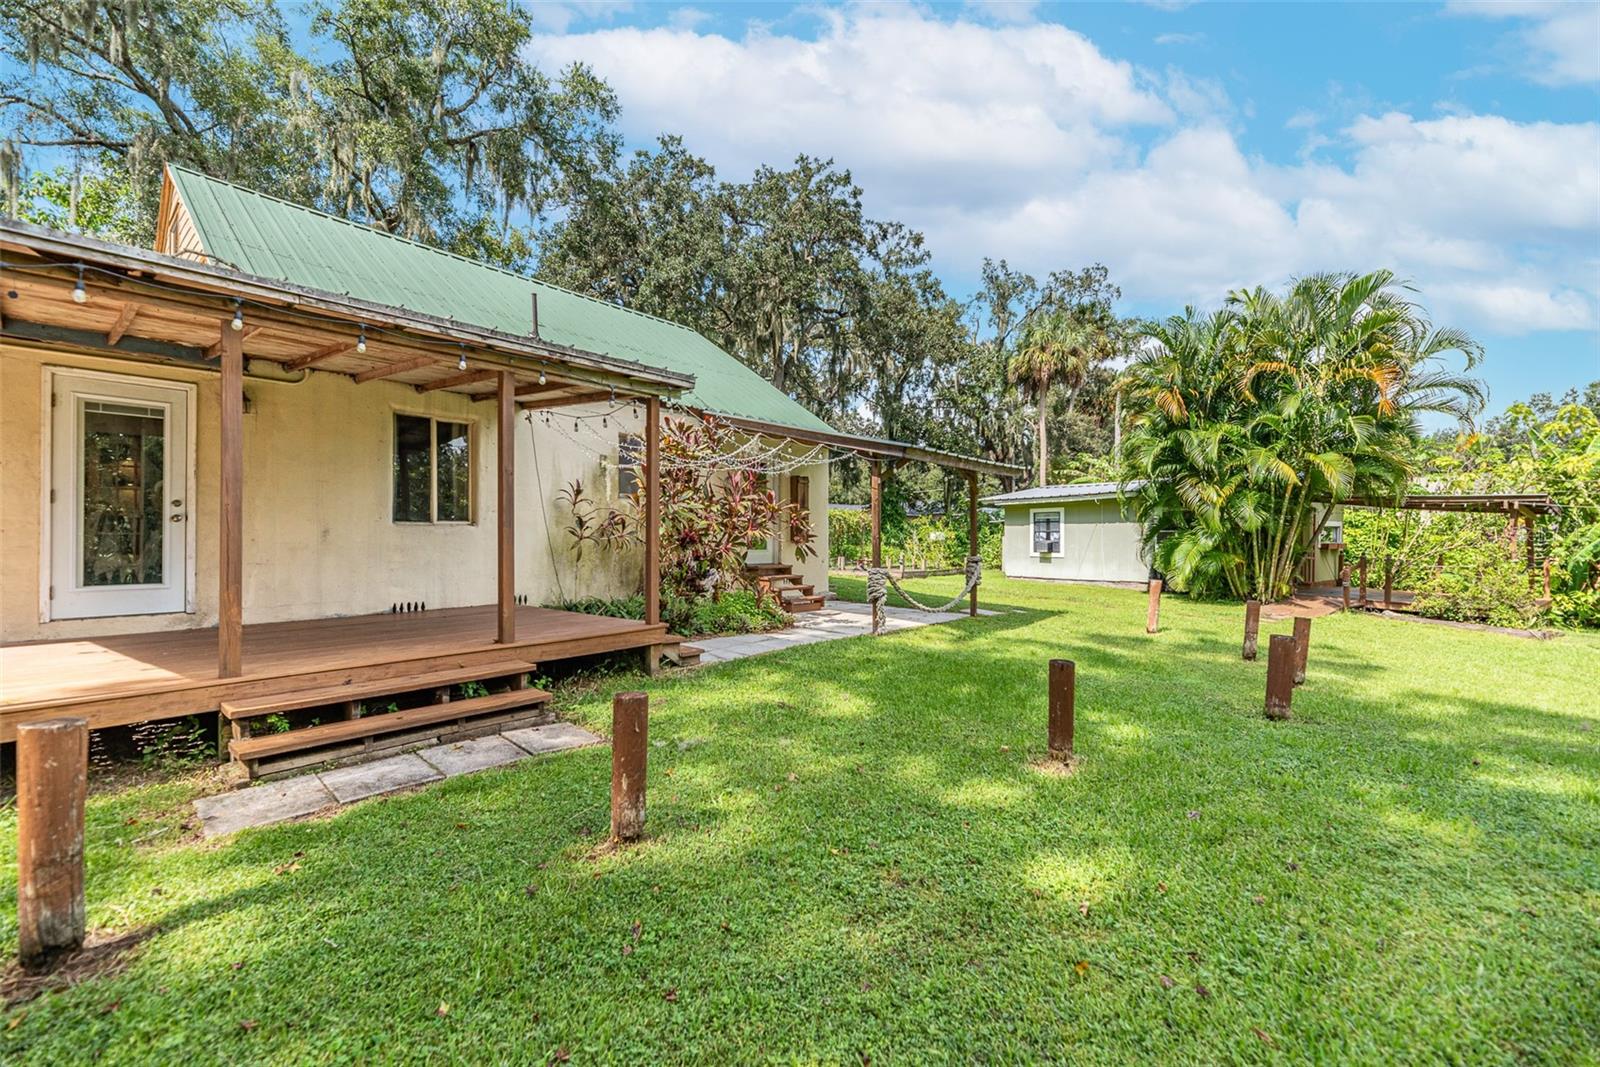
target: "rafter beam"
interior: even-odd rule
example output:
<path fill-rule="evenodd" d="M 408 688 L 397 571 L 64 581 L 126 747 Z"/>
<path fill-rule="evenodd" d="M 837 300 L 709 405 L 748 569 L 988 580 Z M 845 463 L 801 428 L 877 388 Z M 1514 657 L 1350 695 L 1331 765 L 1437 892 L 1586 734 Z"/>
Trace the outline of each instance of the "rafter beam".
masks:
<path fill-rule="evenodd" d="M 131 325 L 139 310 L 139 305 L 133 302 L 129 302 L 122 305 L 117 318 L 107 332 L 106 337 L 106 345 L 111 346 L 118 344 Z"/>
<path fill-rule="evenodd" d="M 237 331 L 233 331 L 230 326 L 224 328 L 223 337 L 203 350 L 203 355 L 209 360 L 218 358 L 223 349 L 223 338 L 230 334 L 236 333 L 241 344 L 266 328 L 266 325 L 248 325 Z"/>
<path fill-rule="evenodd" d="M 345 341 L 333 344 L 287 361 L 283 365 L 286 370 L 291 371 L 300 370 L 339 356 L 355 351 L 355 343 Z"/>
<path fill-rule="evenodd" d="M 447 389 L 491 380 L 496 377 L 497 372 L 489 369 L 478 369 L 459 373 L 430 382 L 419 385 L 415 387 L 419 392 L 429 392 L 443 389 Z"/>
<path fill-rule="evenodd" d="M 430 357 L 420 356 L 411 359 L 375 367 L 354 375 L 355 383 L 360 384 L 381 379 L 436 365 L 438 361 Z"/>
<path fill-rule="evenodd" d="M 594 391 L 538 400 L 521 401 L 520 405 L 526 409 L 543 409 L 604 401 L 612 397 L 610 391 Z"/>
<path fill-rule="evenodd" d="M 545 384 L 527 384 L 517 387 L 515 391 L 515 397 L 520 400 L 524 398 L 542 395 L 580 387 L 581 383 L 569 382 L 549 382 Z M 477 395 L 474 399 L 481 401 L 495 399 L 495 393 Z"/>

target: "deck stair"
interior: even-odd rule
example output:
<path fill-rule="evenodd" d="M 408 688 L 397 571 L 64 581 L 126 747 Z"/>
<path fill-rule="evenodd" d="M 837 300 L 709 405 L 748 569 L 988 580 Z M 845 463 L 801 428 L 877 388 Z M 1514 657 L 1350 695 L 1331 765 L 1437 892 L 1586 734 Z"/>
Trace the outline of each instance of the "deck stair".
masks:
<path fill-rule="evenodd" d="M 534 665 L 525 661 L 505 660 L 468 667 L 455 667 L 356 684 L 316 687 L 221 703 L 221 715 L 231 734 L 226 749 L 252 778 L 294 769 L 319 762 L 414 744 L 457 739 L 526 724 L 544 716 L 550 693 L 525 686 L 525 678 Z M 255 733 L 255 728 L 264 717 L 316 710 L 336 719 L 274 733 Z M 396 711 L 369 713 L 367 703 L 424 693 L 430 702 Z M 502 690 L 452 700 L 454 687 L 471 683 Z"/>
<path fill-rule="evenodd" d="M 789 564 L 757 564 L 746 567 L 746 573 L 752 578 L 763 595 L 772 595 L 787 612 L 798 613 L 820 610 L 823 606 L 824 597 L 815 593 L 814 586 L 806 583 L 802 576 L 794 574 Z"/>

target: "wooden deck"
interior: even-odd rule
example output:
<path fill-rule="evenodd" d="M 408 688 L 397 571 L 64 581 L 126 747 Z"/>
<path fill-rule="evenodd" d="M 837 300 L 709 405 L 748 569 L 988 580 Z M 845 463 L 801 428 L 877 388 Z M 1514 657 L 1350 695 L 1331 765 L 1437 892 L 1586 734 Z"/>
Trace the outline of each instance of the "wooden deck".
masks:
<path fill-rule="evenodd" d="M 517 607 L 515 643 L 497 644 L 495 606 L 424 611 L 244 626 L 242 675 L 227 679 L 217 678 L 218 638 L 216 628 L 0 645 L 0 742 L 14 740 L 16 723 L 69 715 L 88 717 L 91 727 L 104 727 L 218 710 L 221 702 L 318 686 L 372 682 L 419 672 L 521 659 L 533 665 L 586 655 L 678 643 L 660 625 L 532 607 Z"/>

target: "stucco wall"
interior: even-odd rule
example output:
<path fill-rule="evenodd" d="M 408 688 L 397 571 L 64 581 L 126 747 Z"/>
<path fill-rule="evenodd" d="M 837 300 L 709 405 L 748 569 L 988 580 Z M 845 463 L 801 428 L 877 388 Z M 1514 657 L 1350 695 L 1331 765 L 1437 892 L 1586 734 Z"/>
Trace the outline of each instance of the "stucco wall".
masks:
<path fill-rule="evenodd" d="M 1141 553 L 1139 524 L 1123 517 L 1117 500 L 1077 501 L 1056 504 L 1006 505 L 1001 567 L 1007 576 L 1086 581 L 1145 581 L 1150 571 Z M 1032 552 L 1032 512 L 1058 508 L 1062 514 L 1062 551 L 1043 557 Z"/>
<path fill-rule="evenodd" d="M 218 380 L 215 373 L 137 363 L 8 342 L 0 344 L 0 640 L 13 641 L 214 625 L 217 611 Z M 430 608 L 492 603 L 496 595 L 495 409 L 491 403 L 379 381 L 360 385 L 340 375 L 313 373 L 297 384 L 246 377 L 249 410 L 244 419 L 244 621 L 263 622 L 385 611 L 395 602 L 422 601 Z M 81 368 L 196 384 L 196 493 L 188 512 L 196 528 L 195 613 L 41 622 L 42 385 L 46 366 Z M 642 567 L 639 549 L 616 551 L 590 544 L 578 559 L 566 530 L 572 515 L 558 494 L 576 478 L 601 506 L 618 500 L 616 461 L 619 432 L 642 432 L 642 420 L 625 411 L 573 427 L 573 415 L 596 413 L 598 408 L 561 409 L 564 419 L 520 418 L 517 425 L 517 592 L 536 605 L 562 597 L 622 595 L 639 591 Z M 391 521 L 393 415 L 397 411 L 451 418 L 474 425 L 475 522 L 462 525 L 397 524 Z M 826 515 L 826 467 L 810 469 L 814 514 Z M 814 584 L 826 584 L 826 528 L 823 522 L 820 556 L 800 569 Z"/>

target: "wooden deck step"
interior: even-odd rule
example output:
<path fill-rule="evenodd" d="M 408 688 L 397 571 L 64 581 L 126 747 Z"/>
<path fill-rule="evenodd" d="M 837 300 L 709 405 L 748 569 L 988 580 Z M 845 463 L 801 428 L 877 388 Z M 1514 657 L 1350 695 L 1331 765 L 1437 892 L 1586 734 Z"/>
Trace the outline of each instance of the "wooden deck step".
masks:
<path fill-rule="evenodd" d="M 821 610 L 825 602 L 824 597 L 815 595 L 799 595 L 801 596 L 785 597 L 780 600 L 784 609 L 791 613 L 800 613 Z"/>
<path fill-rule="evenodd" d="M 452 720 L 547 703 L 552 695 L 540 689 L 528 688 L 490 695 L 310 727 L 275 734 L 230 740 L 229 751 L 235 760 L 253 761 L 311 748 L 342 743 Z"/>
<path fill-rule="evenodd" d="M 676 650 L 676 661 L 679 666 L 686 667 L 698 665 L 703 652 L 700 647 L 686 643 L 679 643 Z"/>
<path fill-rule="evenodd" d="M 362 683 L 312 688 L 243 700 L 223 702 L 220 707 L 224 717 L 231 721 L 254 718 L 270 714 L 450 686 L 467 682 L 481 681 L 530 672 L 536 665 L 525 661 L 502 660 L 484 664 L 405 675 Z"/>

